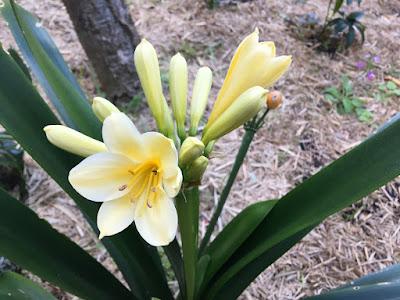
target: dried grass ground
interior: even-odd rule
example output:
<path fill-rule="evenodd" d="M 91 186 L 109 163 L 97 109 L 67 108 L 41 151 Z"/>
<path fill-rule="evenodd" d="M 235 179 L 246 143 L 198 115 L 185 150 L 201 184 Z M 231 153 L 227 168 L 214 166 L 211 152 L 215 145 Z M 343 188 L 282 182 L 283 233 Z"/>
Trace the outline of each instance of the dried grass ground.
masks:
<path fill-rule="evenodd" d="M 266 1 L 256 0 L 236 6 L 226 7 L 210 11 L 203 6 L 202 1 L 144 1 L 134 0 L 128 2 L 140 33 L 154 44 L 161 55 L 162 66 L 166 69 L 169 57 L 179 50 L 190 60 L 191 79 L 199 66 L 209 65 L 214 71 L 213 100 L 221 84 L 233 51 L 242 38 L 258 26 L 263 40 L 275 40 L 279 54 L 293 54 L 294 62 L 289 73 L 275 86 L 285 94 L 285 101 L 280 110 L 270 114 L 266 125 L 258 133 L 238 178 L 219 224 L 219 229 L 244 207 L 258 200 L 277 198 L 361 141 L 398 110 L 398 98 L 383 102 L 375 101 L 372 95 L 377 83 L 383 81 L 383 75 L 400 68 L 398 45 L 400 34 L 400 4 L 394 1 L 362 1 L 366 13 L 367 41 L 363 47 L 332 60 L 326 55 L 315 51 L 289 33 L 283 18 L 315 10 L 320 17 L 324 16 L 326 5 L 324 0 L 296 1 Z M 295 299 L 318 293 L 399 261 L 400 255 L 399 220 L 400 216 L 399 181 L 394 181 L 362 201 L 329 218 L 263 273 L 257 279 L 242 295 L 242 299 Z M 41 217 L 45 218 L 57 229 L 71 238 L 115 272 L 112 261 L 94 235 L 71 200 L 28 158 L 30 196 L 28 203 Z M 89 65 L 61 3 L 56 0 L 22 0 L 21 4 L 41 17 L 43 25 L 48 28 L 66 59 L 90 95 L 94 94 L 95 90 Z M 208 199 L 202 202 L 201 229 L 204 233 L 214 203 L 235 156 L 233 149 L 237 149 L 243 132 L 238 130 L 221 140 L 218 144 L 202 188 Z M 362 124 L 353 116 L 340 116 L 323 98 L 321 91 L 326 87 L 337 84 L 342 73 L 349 75 L 353 81 L 356 94 L 368 100 L 368 109 L 374 113 L 373 125 Z M 377 80 L 371 84 L 365 81 L 365 75 L 354 69 L 354 62 L 363 57 L 369 52 L 381 56 Z M 5 46 L 13 43 L 6 30 L 0 30 L 0 39 Z M 54 288 L 49 287 L 61 299 L 72 298 Z M 149 117 L 141 117 L 142 129 L 151 129 L 146 121 Z"/>

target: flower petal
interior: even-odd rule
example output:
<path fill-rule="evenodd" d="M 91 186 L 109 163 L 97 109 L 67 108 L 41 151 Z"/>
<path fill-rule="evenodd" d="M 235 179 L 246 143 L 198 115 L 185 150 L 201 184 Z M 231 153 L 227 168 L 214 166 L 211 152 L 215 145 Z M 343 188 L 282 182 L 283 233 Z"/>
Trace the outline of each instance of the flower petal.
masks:
<path fill-rule="evenodd" d="M 144 149 L 146 149 L 146 159 L 158 160 L 161 165 L 163 176 L 167 178 L 176 174 L 176 169 L 178 165 L 178 153 L 172 140 L 159 133 L 155 132 L 147 132 L 142 135 L 143 145 Z"/>
<path fill-rule="evenodd" d="M 177 212 L 172 199 L 168 198 L 166 194 L 161 190 L 158 192 L 160 196 L 151 208 L 147 207 L 141 210 L 135 219 L 136 228 L 143 239 L 151 245 L 156 246 L 163 246 L 167 245 L 175 238 L 177 230 L 178 222 Z"/>
<path fill-rule="evenodd" d="M 70 171 L 69 176 L 69 180 L 71 184 L 77 192 L 87 199 L 98 202 L 102 202 L 120 198 L 129 192 L 130 188 L 128 187 L 122 188 L 131 180 L 132 176 L 129 172 L 129 170 L 135 167 L 135 163 L 128 158 L 122 155 L 105 152 L 92 155 L 85 159 Z"/>
<path fill-rule="evenodd" d="M 135 205 L 130 199 L 128 194 L 122 198 L 106 202 L 102 204 L 98 212 L 97 219 L 97 225 L 100 232 L 100 238 L 116 234 L 122 231 L 130 225 L 134 221 Z"/>
<path fill-rule="evenodd" d="M 182 184 L 183 178 L 181 170 L 177 166 L 174 175 L 167 178 L 164 177 L 163 180 L 162 185 L 163 183 L 163 188 L 169 197 L 174 198 L 179 192 Z"/>
<path fill-rule="evenodd" d="M 106 146 L 110 152 L 117 153 L 125 155 L 134 160 L 141 160 L 143 153 L 143 151 L 141 135 L 133 123 L 126 115 L 122 113 L 114 112 L 108 117 L 104 121 L 102 130 L 103 140 Z"/>

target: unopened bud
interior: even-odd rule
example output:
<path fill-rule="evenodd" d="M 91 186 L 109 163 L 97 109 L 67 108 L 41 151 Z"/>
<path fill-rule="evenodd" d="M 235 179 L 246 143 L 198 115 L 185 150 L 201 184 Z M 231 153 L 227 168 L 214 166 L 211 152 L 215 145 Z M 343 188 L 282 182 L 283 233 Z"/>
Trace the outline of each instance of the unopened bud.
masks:
<path fill-rule="evenodd" d="M 268 109 L 275 109 L 279 107 L 281 105 L 283 97 L 282 96 L 281 92 L 277 91 L 272 91 L 267 94 L 266 102 Z"/>
<path fill-rule="evenodd" d="M 207 145 L 211 141 L 216 140 L 226 134 L 242 125 L 256 115 L 261 109 L 261 108 L 266 106 L 265 99 L 265 95 L 269 91 L 259 86 L 255 86 L 247 90 L 236 99 L 220 116 L 209 125 L 206 126 L 202 139 L 203 143 Z"/>
<path fill-rule="evenodd" d="M 200 140 L 195 137 L 189 137 L 184 140 L 184 141 L 181 146 L 181 148 L 179 152 L 179 165 L 182 166 L 186 166 L 203 154 L 204 149 L 204 145 Z"/>
<path fill-rule="evenodd" d="M 113 104 L 109 101 L 101 97 L 94 97 L 92 105 L 92 109 L 94 113 L 101 122 L 102 122 L 110 115 L 114 112 L 120 112 L 118 108 Z"/>
<path fill-rule="evenodd" d="M 74 154 L 85 157 L 92 155 L 96 153 L 103 152 L 107 151 L 105 144 L 81 133 L 65 126 L 61 125 L 49 125 L 44 128 L 48 141 L 59 148 Z"/>
<path fill-rule="evenodd" d="M 185 181 L 187 182 L 196 183 L 200 183 L 201 180 L 205 172 L 208 165 L 208 161 L 210 161 L 205 156 L 201 156 L 194 160 L 193 162 L 187 169 L 185 173 Z"/>
<path fill-rule="evenodd" d="M 136 48 L 134 54 L 134 61 L 137 72 L 145 95 L 151 111 L 156 121 L 158 129 L 166 136 L 171 137 L 174 135 L 174 127 L 172 117 L 162 91 L 162 86 L 158 58 L 155 49 L 147 40 L 143 39 L 140 44 Z"/>
<path fill-rule="evenodd" d="M 204 111 L 206 107 L 208 98 L 212 83 L 212 72 L 210 68 L 206 67 L 201 67 L 198 71 L 196 76 L 191 100 L 190 109 L 190 126 L 189 135 L 194 136 L 197 134 L 198 126 L 202 117 L 203 117 Z"/>
<path fill-rule="evenodd" d="M 169 87 L 172 106 L 173 112 L 175 118 L 178 131 L 178 134 L 181 139 L 185 139 L 185 125 L 187 102 L 188 76 L 187 64 L 185 58 L 179 53 L 172 57 L 170 62 L 169 77 Z"/>

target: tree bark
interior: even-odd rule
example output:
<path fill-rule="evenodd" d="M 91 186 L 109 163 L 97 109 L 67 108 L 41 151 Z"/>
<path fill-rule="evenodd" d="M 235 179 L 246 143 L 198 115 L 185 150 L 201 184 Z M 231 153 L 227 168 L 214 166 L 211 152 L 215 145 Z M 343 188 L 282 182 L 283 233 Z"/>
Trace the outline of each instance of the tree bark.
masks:
<path fill-rule="evenodd" d="M 133 56 L 135 48 L 140 41 L 140 38 L 136 30 L 126 5 L 123 0 L 62 0 L 74 25 L 80 41 L 87 55 L 93 66 L 96 73 L 102 89 L 110 100 L 114 101 L 121 100 L 129 100 L 133 97 L 139 86 L 138 78 L 135 70 Z"/>

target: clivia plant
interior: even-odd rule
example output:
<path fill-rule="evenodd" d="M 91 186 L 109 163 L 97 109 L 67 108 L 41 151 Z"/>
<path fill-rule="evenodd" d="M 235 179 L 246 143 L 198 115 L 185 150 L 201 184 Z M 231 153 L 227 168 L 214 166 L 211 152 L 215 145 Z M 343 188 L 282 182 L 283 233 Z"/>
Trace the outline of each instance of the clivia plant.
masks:
<path fill-rule="evenodd" d="M 279 92 L 267 90 L 287 71 L 291 62 L 291 56 L 276 56 L 274 42 L 260 42 L 257 30 L 243 40 L 236 51 L 204 129 L 200 131 L 199 124 L 205 110 L 212 81 L 212 71 L 206 67 L 200 68 L 195 79 L 190 105 L 190 118 L 187 118 L 188 70 L 184 57 L 177 53 L 170 61 L 169 86 L 172 114 L 162 90 L 158 60 L 154 47 L 144 39 L 135 50 L 135 63 L 146 99 L 157 125 L 157 131 L 140 133 L 130 118 L 105 99 L 97 97 L 90 104 L 47 33 L 32 15 L 12 1 L 5 1 L 1 12 L 13 34 L 27 65 L 53 104 L 54 112 L 36 90 L 20 61 L 15 60 L 6 50 L 0 48 L 0 123 L 7 131 L 58 184 L 73 199 L 116 263 L 126 284 L 122 283 L 84 250 L 54 229 L 44 220 L 4 191 L 0 189 L 0 254 L 47 281 L 83 299 L 235 299 L 262 272 L 328 216 L 364 197 L 400 174 L 400 120 L 394 119 L 358 146 L 296 187 L 280 199 L 262 199 L 244 209 L 211 241 L 212 233 L 249 147 L 257 131 L 261 129 L 270 110 L 278 107 L 283 98 Z M 245 130 L 237 156 L 204 237 L 198 236 L 199 204 L 202 199 L 199 189 L 215 143 L 226 134 L 243 125 Z M 0 297 L 27 297 L 31 299 L 55 299 L 38 285 L 15 273 L 7 272 L 0 276 Z M 376 278 L 356 282 L 361 288 L 343 287 L 326 298 L 349 293 L 354 297 L 379 292 L 389 293 L 399 288 L 397 272 L 384 273 L 385 286 Z M 160 252 L 165 252 L 180 288 L 172 292 L 166 278 L 166 267 L 160 259 Z"/>

